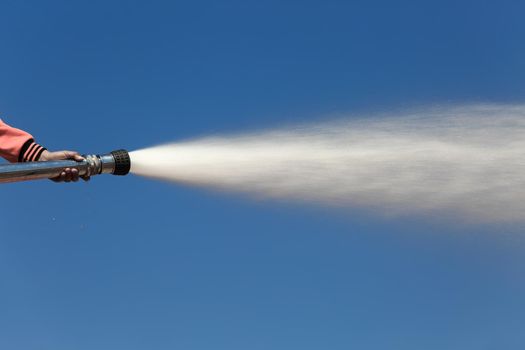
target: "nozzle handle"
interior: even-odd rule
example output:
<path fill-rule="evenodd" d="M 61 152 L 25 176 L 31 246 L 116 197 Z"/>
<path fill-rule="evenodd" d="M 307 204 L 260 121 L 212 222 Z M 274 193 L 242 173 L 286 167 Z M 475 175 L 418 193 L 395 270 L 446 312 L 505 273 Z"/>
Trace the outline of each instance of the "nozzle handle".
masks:
<path fill-rule="evenodd" d="M 30 162 L 2 165 L 0 165 L 0 183 L 16 182 L 21 181 L 51 178 L 59 176 L 62 171 L 67 168 L 77 169 L 80 176 L 91 176 L 106 173 L 106 174 L 125 175 L 129 173 L 131 164 L 129 155 L 126 150 L 118 150 L 104 155 L 85 155 L 83 161 L 67 160 L 39 162 Z"/>

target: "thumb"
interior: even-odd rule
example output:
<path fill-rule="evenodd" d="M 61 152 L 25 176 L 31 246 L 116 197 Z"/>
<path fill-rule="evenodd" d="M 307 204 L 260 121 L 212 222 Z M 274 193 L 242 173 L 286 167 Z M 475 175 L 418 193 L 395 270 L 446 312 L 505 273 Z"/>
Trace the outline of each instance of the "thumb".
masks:
<path fill-rule="evenodd" d="M 63 151 L 64 159 L 73 159 L 77 161 L 81 161 L 85 159 L 77 152 L 75 151 Z"/>

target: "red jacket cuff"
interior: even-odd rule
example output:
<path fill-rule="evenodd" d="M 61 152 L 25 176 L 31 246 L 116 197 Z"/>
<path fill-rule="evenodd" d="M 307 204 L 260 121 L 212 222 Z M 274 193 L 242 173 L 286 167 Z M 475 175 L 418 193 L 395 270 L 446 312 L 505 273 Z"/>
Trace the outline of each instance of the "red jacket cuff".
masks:
<path fill-rule="evenodd" d="M 37 143 L 32 139 L 28 139 L 23 145 L 20 152 L 18 159 L 19 162 L 24 162 L 37 161 L 39 160 L 41 155 L 46 148 L 45 148 Z"/>

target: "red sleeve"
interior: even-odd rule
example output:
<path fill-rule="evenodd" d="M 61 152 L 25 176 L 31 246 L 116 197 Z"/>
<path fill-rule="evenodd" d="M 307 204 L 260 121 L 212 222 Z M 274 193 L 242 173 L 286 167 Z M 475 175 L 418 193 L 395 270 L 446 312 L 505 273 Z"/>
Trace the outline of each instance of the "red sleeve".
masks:
<path fill-rule="evenodd" d="M 32 136 L 26 132 L 12 127 L 6 124 L 0 119 L 0 156 L 11 162 L 16 162 L 37 161 L 40 157 L 45 148 L 35 142 Z"/>

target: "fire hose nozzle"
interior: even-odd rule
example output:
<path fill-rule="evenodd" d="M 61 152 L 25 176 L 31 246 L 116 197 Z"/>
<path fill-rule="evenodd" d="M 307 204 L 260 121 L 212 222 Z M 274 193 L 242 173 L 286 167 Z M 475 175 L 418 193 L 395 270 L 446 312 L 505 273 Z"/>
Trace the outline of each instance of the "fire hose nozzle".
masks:
<path fill-rule="evenodd" d="M 102 155 L 84 155 L 84 160 L 79 162 L 72 160 L 18 163 L 14 164 L 0 165 L 0 183 L 14 182 L 41 179 L 58 177 L 65 168 L 74 168 L 78 170 L 80 176 L 92 176 L 102 174 L 125 175 L 129 173 L 131 165 L 129 153 L 125 149 L 121 149 Z"/>

